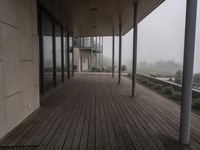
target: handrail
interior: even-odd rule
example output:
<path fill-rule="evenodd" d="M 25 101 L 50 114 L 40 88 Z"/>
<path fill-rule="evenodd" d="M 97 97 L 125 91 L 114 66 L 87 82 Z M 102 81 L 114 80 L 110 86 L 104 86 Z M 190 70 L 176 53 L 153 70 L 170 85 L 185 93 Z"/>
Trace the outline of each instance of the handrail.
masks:
<path fill-rule="evenodd" d="M 174 83 L 167 81 L 165 81 L 158 79 L 157 78 L 142 74 L 138 73 L 137 74 L 137 79 L 148 79 L 149 81 L 153 81 L 154 83 L 163 85 L 164 86 L 169 86 L 173 87 L 176 91 L 182 91 L 182 85 Z M 200 91 L 195 89 L 192 90 L 193 97 L 200 97 Z"/>

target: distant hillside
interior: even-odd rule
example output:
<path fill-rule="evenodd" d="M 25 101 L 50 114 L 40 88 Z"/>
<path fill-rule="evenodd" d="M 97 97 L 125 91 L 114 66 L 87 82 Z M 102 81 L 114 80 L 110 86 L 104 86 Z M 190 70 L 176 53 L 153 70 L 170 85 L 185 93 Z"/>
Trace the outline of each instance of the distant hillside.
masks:
<path fill-rule="evenodd" d="M 175 75 L 176 71 L 178 70 L 182 70 L 182 66 L 181 64 L 176 62 L 173 60 L 163 61 L 161 60 L 154 63 L 149 63 L 145 61 L 141 62 L 138 63 L 137 68 L 139 73 L 150 75 L 151 74 L 168 75 Z M 129 60 L 122 64 L 126 65 L 128 73 L 129 72 L 131 72 L 132 68 L 132 62 L 133 61 Z M 108 58 L 104 58 L 104 66 L 107 67 L 111 67 L 112 63 L 112 60 Z"/>
<path fill-rule="evenodd" d="M 182 70 L 182 65 L 172 60 L 168 60 L 170 61 L 158 61 L 154 63 L 140 62 L 138 65 L 138 72 L 145 74 L 152 74 L 169 75 L 175 75 L 175 74 L 177 70 Z"/>

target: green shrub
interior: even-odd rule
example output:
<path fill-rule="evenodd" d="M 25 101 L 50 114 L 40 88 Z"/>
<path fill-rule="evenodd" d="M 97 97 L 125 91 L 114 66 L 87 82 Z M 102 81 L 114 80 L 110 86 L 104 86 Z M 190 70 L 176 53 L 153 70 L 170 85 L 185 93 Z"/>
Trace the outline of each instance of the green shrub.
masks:
<path fill-rule="evenodd" d="M 163 94 L 169 95 L 169 96 L 173 95 L 174 91 L 173 87 L 169 86 L 170 87 L 165 87 L 163 91 Z"/>
<path fill-rule="evenodd" d="M 193 109 L 200 110 L 200 98 L 199 98 L 195 100 L 192 106 Z"/>
<path fill-rule="evenodd" d="M 175 91 L 171 97 L 173 99 L 177 101 L 180 101 L 182 96 L 182 93 L 177 91 Z"/>
<path fill-rule="evenodd" d="M 163 86 L 160 84 L 156 84 L 154 87 L 155 90 L 162 91 L 163 90 Z"/>
<path fill-rule="evenodd" d="M 154 86 L 154 82 L 150 81 L 149 82 L 147 85 L 147 86 L 152 87 Z"/>
<path fill-rule="evenodd" d="M 149 80 L 147 79 L 142 79 L 141 82 L 142 84 L 146 84 L 146 86 L 149 82 Z"/>

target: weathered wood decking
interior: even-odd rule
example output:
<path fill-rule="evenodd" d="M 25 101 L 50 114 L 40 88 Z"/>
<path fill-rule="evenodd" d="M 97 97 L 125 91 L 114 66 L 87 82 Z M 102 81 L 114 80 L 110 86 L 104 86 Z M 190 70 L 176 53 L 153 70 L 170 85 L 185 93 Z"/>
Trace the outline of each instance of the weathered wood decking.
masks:
<path fill-rule="evenodd" d="M 121 85 L 118 85 L 115 80 L 110 77 L 110 75 L 88 75 L 78 75 L 73 79 L 69 81 L 57 91 L 44 101 L 40 109 L 25 121 L 0 143 L 1 147 L 0 149 L 23 149 L 54 150 L 79 150 L 111 150 L 127 150 L 125 149 L 134 150 L 157 150 L 190 149 L 196 150 L 200 149 L 200 117 L 194 114 L 192 116 L 191 145 L 189 146 L 183 146 L 178 143 L 179 127 L 180 106 L 140 85 L 137 86 L 137 98 L 130 98 L 130 80 L 123 78 Z M 10 148 L 6 148 L 6 146 L 10 146 Z"/>

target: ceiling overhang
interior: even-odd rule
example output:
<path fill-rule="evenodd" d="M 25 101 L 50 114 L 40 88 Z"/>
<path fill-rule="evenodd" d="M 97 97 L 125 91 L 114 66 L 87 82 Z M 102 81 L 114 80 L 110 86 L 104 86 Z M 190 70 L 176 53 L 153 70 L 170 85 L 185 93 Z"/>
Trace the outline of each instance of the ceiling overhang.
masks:
<path fill-rule="evenodd" d="M 123 25 L 122 26 L 122 35 L 126 34 L 129 31 L 133 28 L 133 0 L 39 0 L 48 11 L 66 28 L 67 28 L 69 32 L 75 36 L 112 36 L 113 34 L 118 35 L 119 28 L 119 24 Z M 138 23 L 142 20 L 163 2 L 165 0 L 138 0 Z"/>

